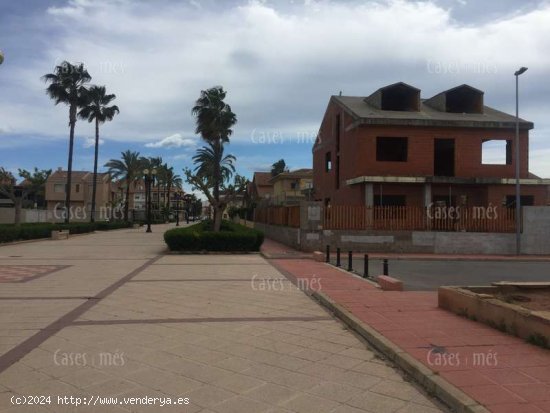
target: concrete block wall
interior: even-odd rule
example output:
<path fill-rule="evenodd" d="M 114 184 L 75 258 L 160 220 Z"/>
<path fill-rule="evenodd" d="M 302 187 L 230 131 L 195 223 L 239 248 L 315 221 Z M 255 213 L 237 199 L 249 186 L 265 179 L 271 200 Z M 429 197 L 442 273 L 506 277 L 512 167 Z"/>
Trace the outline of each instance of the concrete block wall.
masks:
<path fill-rule="evenodd" d="M 523 232 L 521 236 L 521 252 L 524 254 L 537 254 L 541 255 L 550 254 L 550 207 L 535 206 L 537 207 L 523 207 Z"/>
<path fill-rule="evenodd" d="M 280 226 L 270 225 L 259 223 L 254 223 L 254 228 L 263 231 L 266 237 L 278 242 L 292 247 L 297 249 L 301 249 L 301 230 L 298 228 L 293 228 Z"/>
<path fill-rule="evenodd" d="M 304 251 L 325 251 L 326 245 L 330 245 L 333 250 L 338 247 L 344 251 L 351 250 L 358 252 L 436 253 L 441 254 L 466 254 L 511 255 L 516 252 L 515 233 L 439 232 L 411 231 L 361 231 L 339 230 L 322 230 L 322 224 L 323 209 L 319 202 L 303 202 L 301 210 L 301 228 L 292 228 L 254 223 L 255 227 L 264 231 L 267 237 Z M 550 207 L 524 207 L 523 230 L 521 237 L 521 250 L 523 254 L 529 254 L 550 255 Z"/>

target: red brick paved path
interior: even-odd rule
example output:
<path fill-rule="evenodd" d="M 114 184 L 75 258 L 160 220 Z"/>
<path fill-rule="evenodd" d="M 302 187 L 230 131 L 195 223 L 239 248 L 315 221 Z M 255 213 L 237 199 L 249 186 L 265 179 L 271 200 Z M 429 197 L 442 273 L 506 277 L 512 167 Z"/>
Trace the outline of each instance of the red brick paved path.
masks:
<path fill-rule="evenodd" d="M 0 268 L 0 283 L 14 283 L 25 282 L 51 273 L 66 267 L 67 266 L 45 265 L 2 265 Z"/>
<path fill-rule="evenodd" d="M 383 292 L 369 283 L 326 264 L 306 259 L 278 259 L 276 265 L 299 279 L 306 280 L 317 279 L 313 286 L 320 285 L 321 291 L 335 301 L 346 308 L 366 324 L 373 328 L 468 395 L 495 413 L 550 413 L 550 351 L 528 344 L 520 339 L 503 333 L 486 325 L 463 318 L 438 308 L 436 292 Z M 261 250 L 282 252 L 290 249 L 267 239 Z"/>

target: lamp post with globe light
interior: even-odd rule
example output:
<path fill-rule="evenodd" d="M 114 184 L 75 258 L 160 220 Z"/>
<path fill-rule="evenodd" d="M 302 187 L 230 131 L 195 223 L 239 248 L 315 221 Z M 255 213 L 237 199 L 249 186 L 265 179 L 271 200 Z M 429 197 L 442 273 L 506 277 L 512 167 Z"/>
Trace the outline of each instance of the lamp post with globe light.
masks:
<path fill-rule="evenodd" d="M 157 174 L 157 170 L 154 168 L 150 170 L 148 169 L 143 169 L 143 173 L 145 180 L 146 190 L 148 202 L 147 203 L 147 228 L 146 233 L 152 233 L 151 226 L 151 185 L 155 175 Z"/>
<path fill-rule="evenodd" d="M 519 118 L 519 76 L 526 72 L 529 68 L 522 67 L 514 73 L 516 86 L 516 125 L 515 148 L 515 214 L 516 236 L 516 255 L 520 255 L 521 251 L 521 215 L 521 207 L 520 184 L 520 155 Z"/>

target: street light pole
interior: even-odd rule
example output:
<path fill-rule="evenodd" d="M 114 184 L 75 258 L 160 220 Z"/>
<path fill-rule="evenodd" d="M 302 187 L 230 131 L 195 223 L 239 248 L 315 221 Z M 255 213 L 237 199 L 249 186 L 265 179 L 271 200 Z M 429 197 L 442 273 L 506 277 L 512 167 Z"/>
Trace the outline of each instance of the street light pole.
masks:
<path fill-rule="evenodd" d="M 521 235 L 520 231 L 521 219 L 521 210 L 520 187 L 520 149 L 519 126 L 519 76 L 529 70 L 525 67 L 522 67 L 514 73 L 516 80 L 516 126 L 515 149 L 515 179 L 516 183 L 515 188 L 515 213 L 516 235 L 516 255 L 520 255 L 521 251 Z"/>
<path fill-rule="evenodd" d="M 153 176 L 156 175 L 156 169 L 148 170 L 150 169 L 144 169 L 143 173 L 145 178 L 146 191 L 147 197 L 147 228 L 146 233 L 152 233 L 151 224 L 151 206 L 152 202 L 151 185 Z"/>
<path fill-rule="evenodd" d="M 148 196 L 147 211 L 147 227 L 146 231 L 147 233 L 151 233 L 152 232 L 151 225 L 151 178 L 149 174 L 148 173 L 145 177 L 146 181 L 146 188 Z"/>

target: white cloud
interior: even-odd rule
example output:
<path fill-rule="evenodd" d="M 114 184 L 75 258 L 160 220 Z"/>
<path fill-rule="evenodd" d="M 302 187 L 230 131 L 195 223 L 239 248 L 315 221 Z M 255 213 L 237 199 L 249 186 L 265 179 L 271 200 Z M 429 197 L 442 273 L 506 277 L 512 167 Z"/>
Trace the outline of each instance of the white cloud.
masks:
<path fill-rule="evenodd" d="M 196 140 L 192 138 L 187 138 L 178 133 L 171 135 L 155 142 L 148 143 L 144 146 L 151 148 L 174 148 L 187 147 L 191 148 L 196 146 Z"/>
<path fill-rule="evenodd" d="M 550 128 L 548 116 L 550 85 L 546 78 L 550 68 L 550 46 L 550 3 L 541 3 L 538 8 L 473 25 L 453 20 L 450 7 L 444 7 L 435 1 L 380 0 L 344 2 L 317 1 L 297 2 L 288 11 L 269 2 L 250 1 L 242 4 L 201 2 L 200 8 L 185 2 L 136 2 L 125 0 L 72 0 L 61 7 L 48 8 L 48 14 L 30 26 L 53 33 L 36 56 L 17 65 L 2 67 L 0 125 L 8 124 L 20 134 L 48 134 L 53 137 L 67 136 L 67 108 L 62 105 L 55 107 L 45 94 L 40 77 L 64 59 L 85 63 L 97 84 L 105 84 L 109 92 L 116 94 L 121 113 L 102 127 L 108 140 L 148 143 L 147 147 L 186 147 L 184 137 L 169 139 L 174 130 L 192 131 L 194 120 L 190 111 L 201 90 L 221 83 L 228 91 L 227 100 L 239 118 L 231 140 L 252 143 L 253 131 L 276 128 L 291 136 L 297 131 L 318 129 L 330 94 L 365 95 L 386 84 L 404 81 L 423 89 L 424 98 L 465 82 L 484 90 L 487 104 L 511 112 L 514 100 L 513 73 L 521 64 L 531 68 L 522 78 L 522 116 L 535 122 L 537 128 L 531 133 L 540 143 L 531 150 L 550 147 L 539 131 Z M 93 135 L 93 125 L 77 122 L 77 135 Z M 163 140 L 150 143 L 150 136 L 169 136 Z M 20 36 L 27 36 L 23 31 L 12 34 L 21 42 Z M 306 147 L 300 147 L 306 157 L 311 156 Z"/>
<path fill-rule="evenodd" d="M 95 138 L 91 137 L 85 137 L 83 142 L 82 145 L 83 148 L 90 148 L 95 146 Z M 100 146 L 103 145 L 105 143 L 104 139 L 100 138 L 99 139 L 98 143 Z"/>

